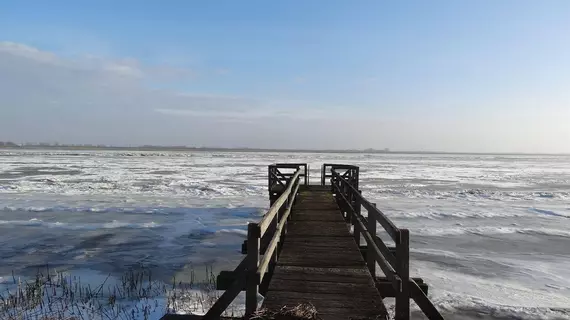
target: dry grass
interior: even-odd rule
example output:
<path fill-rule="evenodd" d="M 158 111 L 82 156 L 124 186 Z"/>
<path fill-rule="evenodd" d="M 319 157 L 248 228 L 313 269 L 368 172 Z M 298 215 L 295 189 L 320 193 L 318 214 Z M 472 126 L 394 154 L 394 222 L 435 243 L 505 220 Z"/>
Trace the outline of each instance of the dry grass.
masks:
<path fill-rule="evenodd" d="M 313 305 L 309 303 L 301 304 L 294 307 L 282 307 L 279 311 L 272 310 L 262 309 L 257 312 L 250 320 L 318 320 L 322 319 L 319 315 L 317 309 Z M 384 320 L 388 317 L 379 315 L 379 316 L 363 318 L 349 318 L 352 320 Z"/>
<path fill-rule="evenodd" d="M 207 278 L 202 281 L 196 281 L 194 272 L 190 270 L 190 278 L 188 282 L 172 280 L 172 284 L 168 285 L 160 281 L 153 280 L 151 270 L 142 267 L 125 272 L 115 283 L 111 284 L 110 276 L 102 283 L 95 287 L 81 282 L 81 278 L 74 277 L 59 273 L 55 273 L 46 268 L 45 273 L 38 272 L 34 280 L 22 283 L 14 277 L 13 279 L 16 289 L 9 292 L 0 293 L 0 319 L 15 320 L 145 320 L 158 318 L 165 314 L 181 313 L 186 314 L 195 314 L 209 309 L 220 297 L 215 288 L 215 277 L 211 269 L 207 271 Z M 251 320 L 314 320 L 321 319 L 315 307 L 311 304 L 300 304 L 293 307 L 284 307 L 279 310 L 260 309 Z M 242 317 L 242 309 L 232 303 L 222 317 Z M 384 317 L 378 317 L 360 320 L 387 319 Z"/>
<path fill-rule="evenodd" d="M 300 304 L 294 307 L 289 307 L 283 306 L 280 310 L 274 311 L 263 309 L 260 310 L 250 319 L 255 320 L 314 320 L 321 319 L 318 315 L 316 308 L 311 304 Z"/>
<path fill-rule="evenodd" d="M 168 313 L 184 312 L 190 314 L 206 310 L 218 299 L 215 287 L 215 279 L 211 270 L 207 270 L 208 278 L 204 281 L 196 282 L 193 270 L 189 282 L 184 282 L 173 280 L 171 286 L 159 281 L 153 280 L 151 270 L 141 267 L 128 271 L 117 281 L 111 285 L 110 276 L 102 283 L 93 288 L 91 284 L 82 283 L 81 278 L 71 276 L 61 273 L 54 272 L 47 268 L 42 272 L 38 272 L 34 280 L 23 282 L 13 277 L 15 289 L 0 293 L 0 319 L 15 320 L 116 320 L 134 320 L 155 318 Z M 229 315 L 237 314 L 236 310 L 229 309 Z"/>

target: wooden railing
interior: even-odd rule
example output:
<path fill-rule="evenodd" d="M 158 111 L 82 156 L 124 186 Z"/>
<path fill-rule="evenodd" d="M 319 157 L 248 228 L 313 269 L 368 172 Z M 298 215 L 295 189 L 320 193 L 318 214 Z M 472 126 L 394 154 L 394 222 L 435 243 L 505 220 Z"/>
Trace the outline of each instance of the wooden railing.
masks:
<path fill-rule="evenodd" d="M 409 230 L 397 228 L 375 205 L 364 198 L 358 188 L 358 167 L 342 165 L 326 165 L 331 167 L 329 176 L 323 171 L 323 177 L 329 177 L 333 193 L 341 210 L 353 228 L 353 233 L 356 243 L 360 246 L 361 236 L 366 241 L 366 262 L 372 276 L 375 277 L 377 263 L 385 276 L 385 280 L 390 283 L 396 298 L 395 319 L 410 319 L 410 299 L 411 297 L 430 320 L 443 318 L 422 290 L 417 282 L 409 276 Z M 377 224 L 380 224 L 396 245 L 395 250 L 388 247 L 376 233 Z M 366 219 L 361 213 L 362 206 L 368 214 Z M 327 170 L 324 165 L 322 170 Z M 321 183 L 325 185 L 322 179 Z"/>
<path fill-rule="evenodd" d="M 332 171 L 344 170 L 345 172 L 341 174 L 345 178 L 354 186 L 358 189 L 359 183 L 359 167 L 351 165 L 335 164 L 326 164 L 326 163 L 322 165 L 321 174 L 321 185 L 323 186 L 327 184 L 331 180 L 329 179 L 334 179 Z"/>
<path fill-rule="evenodd" d="M 279 163 L 268 166 L 268 190 L 274 190 L 278 186 L 285 188 L 286 184 L 296 172 L 299 169 L 303 169 L 300 171 L 300 175 L 304 180 L 304 184 L 307 185 L 309 184 L 309 168 L 307 164 L 303 163 Z M 293 170 L 293 172 L 285 172 L 286 169 Z"/>
<path fill-rule="evenodd" d="M 308 180 L 308 173 L 306 164 L 287 165 L 287 168 L 296 168 L 295 172 L 287 176 L 283 184 L 284 190 L 260 221 L 256 223 L 248 223 L 247 246 L 246 256 L 232 272 L 233 282 L 201 319 L 218 319 L 238 295 L 245 288 L 246 293 L 245 306 L 245 318 L 249 317 L 256 312 L 258 303 L 258 295 L 261 285 L 268 280 L 266 276 L 275 265 L 280 251 L 280 244 L 287 227 L 287 223 L 303 177 L 306 184 Z M 260 244 L 262 240 L 267 240 L 268 244 L 266 248 L 261 248 Z"/>
<path fill-rule="evenodd" d="M 410 319 L 410 299 L 413 299 L 429 320 L 444 319 L 427 297 L 427 286 L 421 278 L 409 278 L 409 245 L 410 237 L 408 229 L 399 229 L 373 204 L 363 197 L 359 188 L 359 167 L 350 165 L 324 164 L 322 170 L 321 184 L 325 185 L 329 180 L 332 192 L 347 222 L 352 225 L 355 242 L 360 245 L 362 237 L 367 245 L 360 248 L 367 265 L 379 291 L 383 297 L 396 297 L 395 319 Z M 225 291 L 204 316 L 197 316 L 196 319 L 220 319 L 224 312 L 242 290 L 246 292 L 245 307 L 245 319 L 249 318 L 256 312 L 258 304 L 258 293 L 265 294 L 274 268 L 278 259 L 292 209 L 301 185 L 309 182 L 309 173 L 307 164 L 277 164 L 269 167 L 269 187 L 271 207 L 258 223 L 248 223 L 248 233 L 242 251 L 246 256 L 233 271 L 223 271 L 217 278 L 217 288 Z M 377 234 L 377 224 L 381 225 L 388 235 L 395 242 L 395 247 L 388 247 Z M 376 268 L 378 264 L 385 277 L 376 277 Z M 361 214 L 362 207 L 368 212 L 366 218 Z M 174 315 L 170 315 L 162 319 L 174 319 Z"/>

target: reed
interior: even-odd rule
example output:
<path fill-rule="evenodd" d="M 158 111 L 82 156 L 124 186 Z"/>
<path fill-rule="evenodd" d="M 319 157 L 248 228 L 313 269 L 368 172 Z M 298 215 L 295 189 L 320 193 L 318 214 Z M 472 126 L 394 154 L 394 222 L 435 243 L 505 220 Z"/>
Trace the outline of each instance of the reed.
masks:
<path fill-rule="evenodd" d="M 13 289 L 0 293 L 0 319 L 17 320 L 91 320 L 100 319 L 107 320 L 116 319 L 123 320 L 156 319 L 167 313 L 199 314 L 208 309 L 219 297 L 215 289 L 215 277 L 211 268 L 207 268 L 205 279 L 197 281 L 194 270 L 190 270 L 190 281 L 177 281 L 174 277 L 169 284 L 153 278 L 152 270 L 143 266 L 130 269 L 117 279 L 109 276 L 100 284 L 85 283 L 81 278 L 46 268 L 37 272 L 33 280 L 23 281 L 13 276 Z M 229 317 L 239 315 L 238 308 L 234 307 L 226 312 Z"/>

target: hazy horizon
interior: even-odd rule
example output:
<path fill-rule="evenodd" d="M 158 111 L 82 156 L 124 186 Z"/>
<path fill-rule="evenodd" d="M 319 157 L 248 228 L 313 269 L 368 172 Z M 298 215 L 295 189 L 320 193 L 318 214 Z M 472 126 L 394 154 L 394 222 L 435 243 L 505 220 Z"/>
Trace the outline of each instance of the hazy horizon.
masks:
<path fill-rule="evenodd" d="M 570 58 L 570 45 L 566 39 L 570 31 L 570 2 L 564 1 L 484 1 L 392 2 L 364 1 L 356 3 L 335 1 L 239 2 L 226 1 L 202 3 L 174 1 L 169 4 L 101 1 L 88 4 L 71 1 L 39 1 L 3 2 L 0 14 L 0 141 L 40 141 L 72 144 L 203 146 L 218 148 L 289 149 L 323 150 L 372 149 L 475 153 L 570 153 Z"/>
<path fill-rule="evenodd" d="M 202 146 L 180 145 L 116 145 L 94 144 L 66 144 L 18 143 L 16 147 L 5 145 L 0 140 L 0 150 L 42 150 L 42 148 L 49 149 L 69 151 L 80 150 L 92 151 L 101 150 L 111 150 L 118 151 L 125 150 L 146 151 L 150 152 L 157 151 L 210 151 L 233 152 L 273 152 L 278 153 L 282 152 L 301 153 L 339 153 L 382 154 L 386 153 L 399 154 L 446 154 L 469 155 L 505 155 L 554 156 L 568 156 L 570 153 L 544 153 L 522 152 L 472 152 L 466 151 L 416 150 L 394 149 L 385 148 L 381 149 L 370 148 L 354 149 L 323 149 L 277 148 L 233 147 Z"/>

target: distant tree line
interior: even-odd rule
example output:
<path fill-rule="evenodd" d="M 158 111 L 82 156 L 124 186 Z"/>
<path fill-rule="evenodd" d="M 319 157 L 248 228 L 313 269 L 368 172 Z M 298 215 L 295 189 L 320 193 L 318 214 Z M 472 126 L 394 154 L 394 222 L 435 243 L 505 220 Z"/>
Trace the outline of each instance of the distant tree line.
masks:
<path fill-rule="evenodd" d="M 9 141 L 0 141 L 0 147 L 24 147 L 22 148 L 28 147 L 32 148 L 43 147 L 58 147 L 81 148 L 104 148 L 108 147 L 107 145 L 97 144 L 99 145 L 89 144 L 61 144 L 57 142 L 52 143 L 46 142 L 36 142 L 16 143 Z"/>
<path fill-rule="evenodd" d="M 0 148 L 13 148 L 36 149 L 50 149 L 73 150 L 126 150 L 149 151 L 218 151 L 222 152 L 227 151 L 254 152 L 310 152 L 353 153 L 387 153 L 391 150 L 387 148 L 383 149 L 372 149 L 372 148 L 361 150 L 356 149 L 342 150 L 296 149 L 269 149 L 259 148 L 237 147 L 232 148 L 212 147 L 206 147 L 174 146 L 147 145 L 137 146 L 115 146 L 99 144 L 65 144 L 56 142 L 52 143 L 44 142 L 36 142 L 16 143 L 9 141 L 0 141 Z"/>
<path fill-rule="evenodd" d="M 7 141 L 8 142 L 0 141 L 0 147 L 17 147 L 21 146 L 13 142 Z"/>

